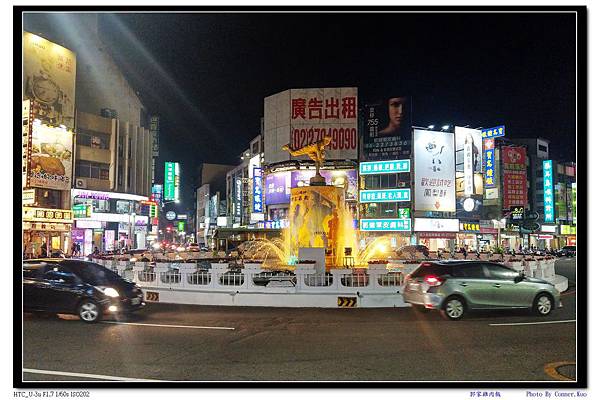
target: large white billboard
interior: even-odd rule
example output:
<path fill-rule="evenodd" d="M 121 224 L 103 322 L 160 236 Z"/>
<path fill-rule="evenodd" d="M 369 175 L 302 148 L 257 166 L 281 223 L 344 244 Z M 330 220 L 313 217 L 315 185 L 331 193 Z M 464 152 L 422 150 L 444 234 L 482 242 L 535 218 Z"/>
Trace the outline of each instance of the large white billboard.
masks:
<path fill-rule="evenodd" d="M 425 211 L 456 212 L 455 187 L 455 160 L 454 133 L 414 129 L 413 134 L 413 147 L 415 186 L 414 198 L 415 210 Z"/>
<path fill-rule="evenodd" d="M 324 88 L 292 89 L 264 98 L 265 163 L 272 163 L 291 159 L 289 153 L 281 149 L 283 145 L 289 145 L 292 150 L 314 143 L 326 136 L 333 138 L 326 148 L 326 159 L 356 159 L 358 155 L 358 137 L 357 130 L 358 100 L 356 87 L 347 87 L 343 88 Z"/>

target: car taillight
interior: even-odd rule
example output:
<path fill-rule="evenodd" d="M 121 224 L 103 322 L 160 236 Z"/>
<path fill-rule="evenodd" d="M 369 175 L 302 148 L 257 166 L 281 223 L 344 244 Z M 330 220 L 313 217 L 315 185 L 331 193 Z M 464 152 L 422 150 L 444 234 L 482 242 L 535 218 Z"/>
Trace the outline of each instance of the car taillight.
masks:
<path fill-rule="evenodd" d="M 436 276 L 431 275 L 426 277 L 425 277 L 424 281 L 430 286 L 440 286 L 444 281 L 444 279 L 442 279 Z"/>

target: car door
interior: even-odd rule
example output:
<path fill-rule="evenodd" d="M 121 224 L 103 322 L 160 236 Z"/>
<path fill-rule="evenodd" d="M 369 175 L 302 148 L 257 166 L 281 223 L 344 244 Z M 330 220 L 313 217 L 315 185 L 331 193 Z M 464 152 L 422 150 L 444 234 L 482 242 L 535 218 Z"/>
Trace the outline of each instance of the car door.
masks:
<path fill-rule="evenodd" d="M 43 277 L 42 281 L 45 285 L 43 295 L 43 299 L 47 304 L 47 309 L 56 312 L 74 312 L 80 296 L 81 291 L 79 287 L 81 282 L 67 267 L 58 264 L 48 265 Z"/>
<path fill-rule="evenodd" d="M 452 274 L 455 282 L 455 290 L 460 293 L 466 298 L 469 307 L 474 308 L 489 308 L 489 302 L 488 296 L 489 288 L 489 282 L 480 263 L 469 263 L 467 264 L 454 266 Z"/>
<path fill-rule="evenodd" d="M 45 304 L 41 298 L 41 293 L 44 285 L 41 281 L 40 276 L 43 271 L 43 268 L 40 263 L 24 263 L 23 268 L 23 307 L 27 310 L 42 310 L 45 308 Z"/>
<path fill-rule="evenodd" d="M 494 307 L 506 308 L 519 307 L 526 307 L 531 305 L 529 298 L 529 294 L 531 290 L 527 284 L 522 282 L 516 282 L 515 279 L 519 276 L 519 272 L 513 270 L 503 265 L 489 263 L 484 265 L 484 270 L 489 278 L 490 290 L 490 298 Z"/>

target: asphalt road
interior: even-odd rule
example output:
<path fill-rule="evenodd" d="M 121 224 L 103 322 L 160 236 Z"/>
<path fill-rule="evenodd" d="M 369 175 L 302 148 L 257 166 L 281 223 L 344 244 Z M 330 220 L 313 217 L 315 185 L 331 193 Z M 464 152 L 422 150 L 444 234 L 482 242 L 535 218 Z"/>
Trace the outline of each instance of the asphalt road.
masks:
<path fill-rule="evenodd" d="M 557 379 L 544 371 L 549 363 L 574 362 L 575 358 L 575 319 L 575 288 L 571 286 L 563 296 L 564 307 L 543 318 L 521 311 L 474 313 L 457 322 L 444 321 L 437 312 L 418 313 L 409 308 L 391 309 L 315 309 L 245 308 L 151 304 L 125 322 L 139 325 L 120 324 L 113 320 L 93 325 L 83 324 L 75 317 L 40 318 L 24 313 L 24 368 L 37 371 L 24 373 L 24 380 L 87 380 L 129 378 L 163 380 L 252 380 L 382 380 L 405 381 L 440 380 L 481 381 L 541 381 Z M 575 259 L 557 262 L 557 272 L 575 282 Z M 576 369 L 567 364 L 558 369 L 565 375 L 573 377 Z M 70 373 L 87 374 L 74 378 Z"/>

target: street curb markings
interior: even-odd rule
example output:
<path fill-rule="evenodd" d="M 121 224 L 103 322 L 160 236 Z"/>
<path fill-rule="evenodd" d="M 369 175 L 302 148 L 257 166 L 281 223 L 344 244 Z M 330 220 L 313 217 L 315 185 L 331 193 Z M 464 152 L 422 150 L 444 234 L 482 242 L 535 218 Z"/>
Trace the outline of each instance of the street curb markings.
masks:
<path fill-rule="evenodd" d="M 576 363 L 572 361 L 558 361 L 560 362 L 549 363 L 544 366 L 544 372 L 549 376 L 556 380 L 565 381 L 575 381 L 575 379 L 570 378 L 561 374 L 557 371 L 557 368 L 568 365 L 576 365 Z"/>
<path fill-rule="evenodd" d="M 149 301 L 159 302 L 159 293 L 157 292 L 146 292 L 146 300 Z"/>
<path fill-rule="evenodd" d="M 357 303 L 357 298 L 355 297 L 337 297 L 337 303 L 338 307 L 343 308 L 355 308 Z"/>

